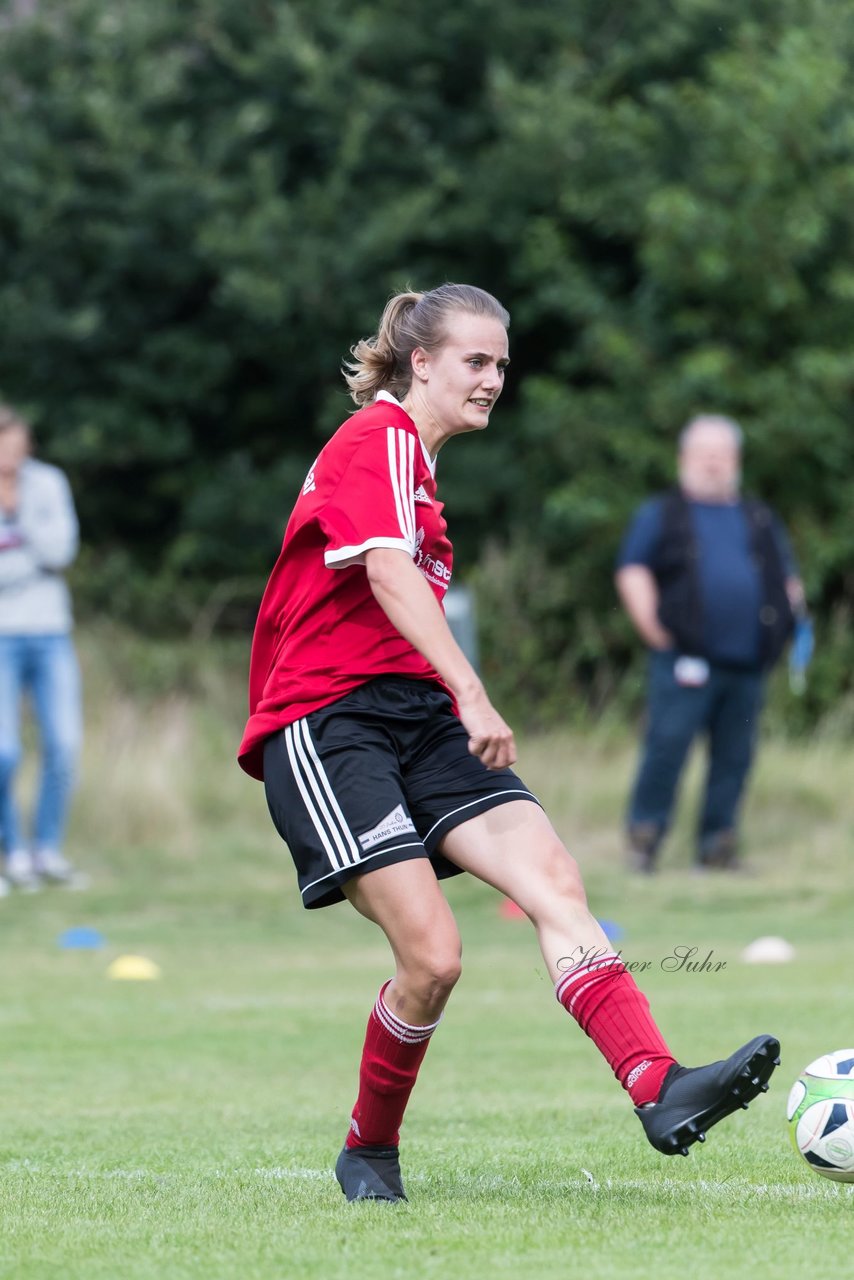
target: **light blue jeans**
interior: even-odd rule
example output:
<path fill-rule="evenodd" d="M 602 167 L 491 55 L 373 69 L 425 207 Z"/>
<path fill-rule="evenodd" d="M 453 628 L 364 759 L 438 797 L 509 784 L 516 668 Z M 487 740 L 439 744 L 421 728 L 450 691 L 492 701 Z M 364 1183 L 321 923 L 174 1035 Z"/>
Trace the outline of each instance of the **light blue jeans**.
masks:
<path fill-rule="evenodd" d="M 36 848 L 61 850 L 69 802 L 73 790 L 82 735 L 81 689 L 78 663 L 71 635 L 0 635 L 0 837 L 7 853 L 31 844 Z M 42 768 L 30 839 L 26 839 L 14 793 L 15 776 L 21 759 L 21 711 L 25 695 L 29 695 L 38 725 Z"/>

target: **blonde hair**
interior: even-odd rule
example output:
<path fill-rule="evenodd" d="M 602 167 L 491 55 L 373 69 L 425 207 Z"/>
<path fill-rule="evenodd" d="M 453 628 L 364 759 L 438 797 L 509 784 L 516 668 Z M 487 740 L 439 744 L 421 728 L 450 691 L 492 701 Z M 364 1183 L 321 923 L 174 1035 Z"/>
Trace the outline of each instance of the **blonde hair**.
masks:
<path fill-rule="evenodd" d="M 401 399 L 408 393 L 412 379 L 411 354 L 417 347 L 429 352 L 439 349 L 445 340 L 447 318 L 453 311 L 495 319 L 507 329 L 510 322 L 509 313 L 491 294 L 474 286 L 446 283 L 428 292 L 404 292 L 393 296 L 386 305 L 376 334 L 355 344 L 351 349 L 352 361 L 345 361 L 342 372 L 353 399 L 359 407 L 370 403 L 380 390 L 386 390 Z"/>

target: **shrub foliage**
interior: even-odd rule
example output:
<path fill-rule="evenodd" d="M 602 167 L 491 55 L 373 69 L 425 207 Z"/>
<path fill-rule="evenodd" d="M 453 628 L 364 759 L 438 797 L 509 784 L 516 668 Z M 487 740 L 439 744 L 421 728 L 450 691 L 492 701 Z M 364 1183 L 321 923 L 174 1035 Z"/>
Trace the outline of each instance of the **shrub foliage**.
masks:
<path fill-rule="evenodd" d="M 790 526 L 827 653 L 814 712 L 851 686 L 844 650 L 854 578 L 854 433 L 850 428 L 854 363 L 854 15 L 849 0 L 643 0 L 556 5 L 550 0 L 435 0 L 425 13 L 400 0 L 185 0 L 45 0 L 26 6 L 5 1 L 1 31 L 0 391 L 31 414 L 43 451 L 71 473 L 87 541 L 76 587 L 81 601 L 150 628 L 248 623 L 299 481 L 319 446 L 350 408 L 335 373 L 353 340 L 370 332 L 390 291 L 464 278 L 494 291 L 512 311 L 510 384 L 487 437 L 456 442 L 440 462 L 461 565 L 477 566 L 486 666 L 500 687 L 529 686 L 531 705 L 548 700 L 556 683 L 599 704 L 635 648 L 614 600 L 610 569 L 622 529 L 635 503 L 671 480 L 676 432 L 690 412 L 712 408 L 736 415 L 746 427 L 746 484 L 775 505 Z"/>

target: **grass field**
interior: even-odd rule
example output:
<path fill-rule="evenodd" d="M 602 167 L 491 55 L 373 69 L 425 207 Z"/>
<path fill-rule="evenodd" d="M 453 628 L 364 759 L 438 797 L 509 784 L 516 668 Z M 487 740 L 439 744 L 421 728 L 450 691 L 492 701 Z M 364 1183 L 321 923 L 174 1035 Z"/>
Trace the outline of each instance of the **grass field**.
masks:
<path fill-rule="evenodd" d="M 523 743 L 519 771 L 540 794 L 583 867 L 595 913 L 622 926 L 625 959 L 649 963 L 640 980 L 676 1053 L 690 1064 L 721 1056 L 757 1032 L 771 1030 L 783 1040 L 783 1061 L 768 1095 L 715 1130 L 688 1159 L 660 1157 L 649 1147 L 627 1100 L 593 1047 L 555 1002 L 528 925 L 500 918 L 495 893 L 462 877 L 447 887 L 465 936 L 465 972 L 426 1061 L 404 1128 L 403 1161 L 409 1204 L 347 1206 L 331 1174 L 352 1103 L 365 1019 L 389 964 L 381 940 L 345 906 L 309 915 L 298 906 L 288 859 L 267 822 L 262 792 L 230 763 L 241 709 L 216 671 L 200 676 L 204 698 L 128 699 L 105 665 L 90 716 L 87 756 L 70 849 L 94 879 L 86 893 L 52 890 L 0 902 L 0 945 L 3 1126 L 0 1132 L 0 1277 L 30 1280 L 384 1279 L 444 1276 L 460 1280 L 652 1277 L 659 1279 L 850 1274 L 854 1192 L 816 1177 L 790 1150 L 783 1116 L 788 1087 L 800 1068 L 821 1052 L 854 1044 L 850 993 L 854 750 L 837 744 L 764 745 L 746 819 L 752 875 L 698 879 L 688 870 L 690 810 L 696 770 L 661 875 L 647 882 L 628 879 L 621 868 L 619 816 L 633 761 L 633 743 L 620 733 L 568 735 Z M 739 959 L 746 942 L 766 933 L 785 935 L 798 950 L 789 966 L 748 966 Z M 106 966 L 121 953 L 143 953 L 162 968 L 159 982 L 110 982 Z M 62 951 L 56 939 L 72 925 L 93 925 L 107 940 L 100 952 Z M 679 946 L 726 966 L 717 972 L 667 972 L 661 964 Z"/>

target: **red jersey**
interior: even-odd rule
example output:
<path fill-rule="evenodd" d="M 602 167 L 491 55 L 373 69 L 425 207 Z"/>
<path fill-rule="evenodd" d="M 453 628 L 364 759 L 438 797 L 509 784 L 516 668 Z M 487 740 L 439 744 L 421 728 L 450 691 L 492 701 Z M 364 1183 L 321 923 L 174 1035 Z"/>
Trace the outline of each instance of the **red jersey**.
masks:
<path fill-rule="evenodd" d="M 435 670 L 395 628 L 373 596 L 364 565 L 365 551 L 377 547 L 400 548 L 412 556 L 441 603 L 451 578 L 452 550 L 436 493 L 434 466 L 410 417 L 393 397 L 381 391 L 376 402 L 349 417 L 323 449 L 309 472 L 287 526 L 282 549 L 262 599 L 252 645 L 249 688 L 250 715 L 239 753 L 240 765 L 252 776 L 263 779 L 263 742 L 271 734 L 377 676 L 391 674 L 427 680 L 447 688 Z"/>

